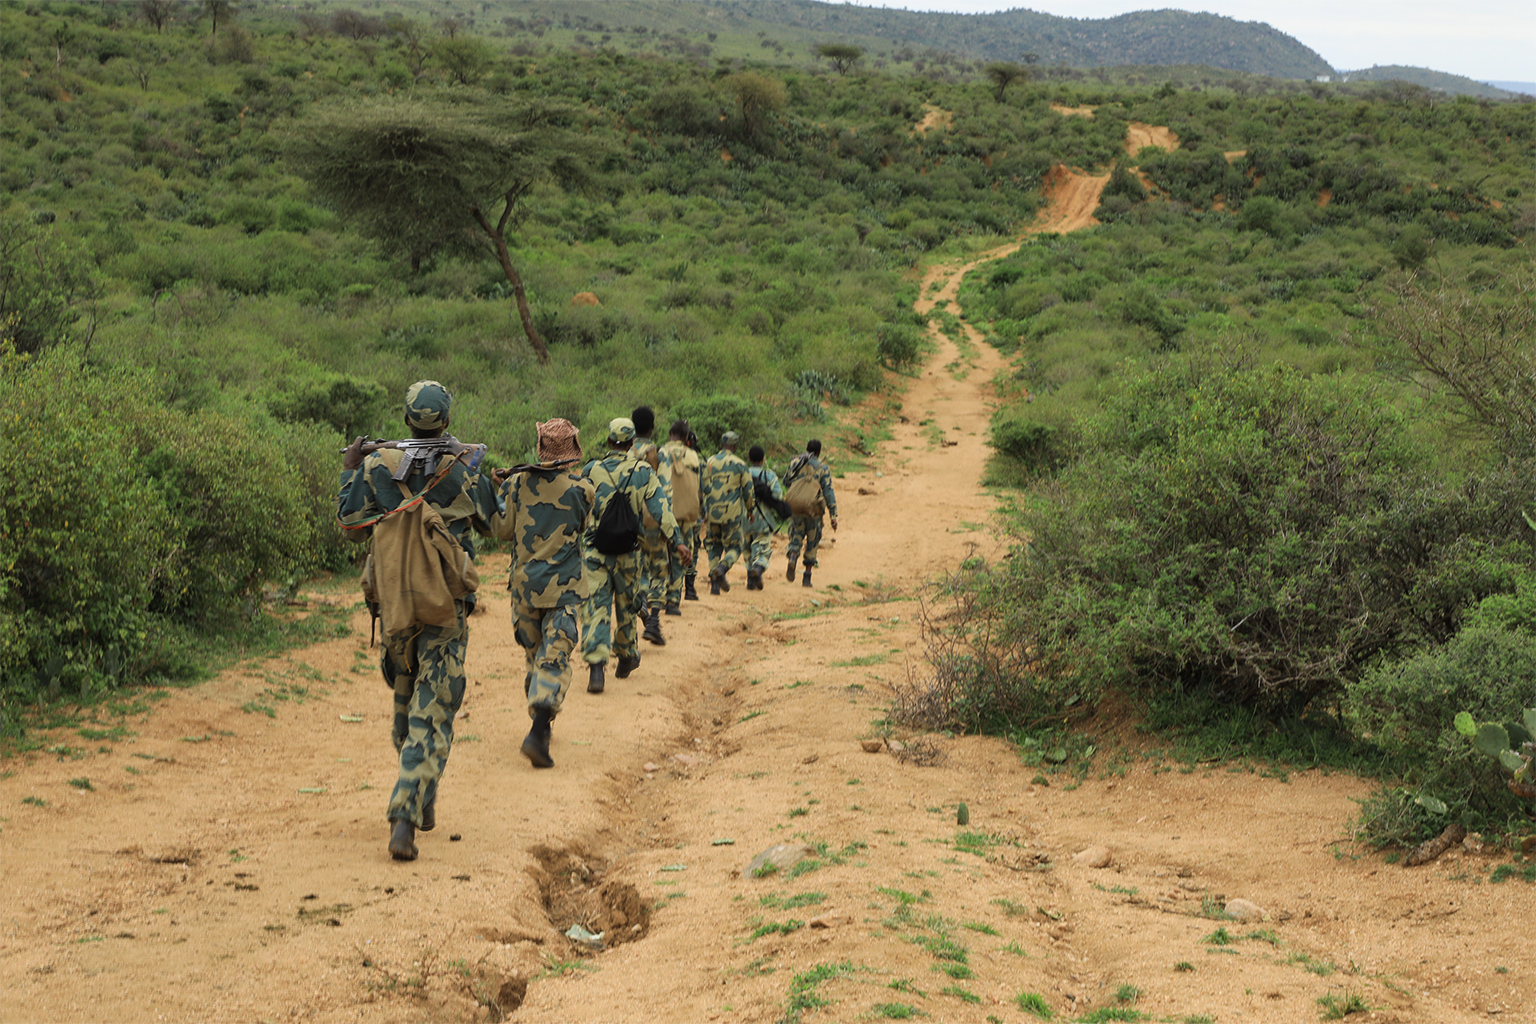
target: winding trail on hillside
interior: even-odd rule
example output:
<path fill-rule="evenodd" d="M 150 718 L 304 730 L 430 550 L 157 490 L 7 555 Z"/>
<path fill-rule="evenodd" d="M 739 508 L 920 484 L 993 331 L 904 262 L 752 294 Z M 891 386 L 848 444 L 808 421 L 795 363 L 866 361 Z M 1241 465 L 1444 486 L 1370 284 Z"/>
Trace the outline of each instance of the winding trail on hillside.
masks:
<path fill-rule="evenodd" d="M 599 698 L 574 687 L 554 730 L 555 769 L 536 773 L 517 751 L 527 726 L 500 556 L 484 560 L 484 609 L 472 619 L 466 700 L 433 831 L 413 864 L 389 861 L 383 812 L 396 769 L 388 738 L 389 703 L 350 580 L 309 596 L 351 610 L 352 635 L 239 666 L 126 719 L 124 732 L 60 730 L 0 777 L 0 855 L 10 885 L 0 911 L 0 1020 L 677 1021 L 858 1020 L 900 1003 L 942 1021 L 1018 1020 L 1016 995 L 1035 992 L 1060 1014 L 1113 1005 L 1119 985 L 1139 988 L 1137 1010 L 1163 1020 L 1204 1013 L 1222 1021 L 1315 1018 L 1320 995 L 1360 992 L 1382 1020 L 1468 1022 L 1536 1005 L 1536 967 L 1519 928 L 1530 894 L 1523 882 L 1476 886 L 1480 853 L 1460 850 L 1415 873 L 1382 865 L 1342 840 L 1365 784 L 1343 775 L 1273 775 L 1101 753 L 1099 773 L 1047 784 L 1001 738 L 895 735 L 884 745 L 887 687 L 926 675 L 919 598 L 928 582 L 968 557 L 1005 558 L 982 477 L 993 378 L 1008 365 L 963 319 L 964 345 L 932 329 L 935 355 L 896 401 L 877 395 L 853 417 L 890 425 L 888 438 L 864 456 L 828 440 L 843 517 L 810 590 L 785 582 L 779 549 L 761 594 L 739 585 L 664 622 L 669 642 Z M 1045 184 L 1049 203 L 1030 233 L 1086 227 L 1105 179 L 1061 168 Z M 918 311 L 953 311 L 962 275 L 1023 241 L 924 274 Z M 1221 948 L 1205 940 L 1219 925 L 1201 913 L 1230 896 L 1247 896 L 1269 912 Z M 754 879 L 746 864 L 771 844 L 811 843 L 801 868 Z M 604 935 L 605 951 L 590 955 L 562 935 L 575 922 Z M 1146 745 L 1134 730 L 1100 720 L 1100 740 Z M 1074 856 L 1102 845 L 1109 864 L 1092 868 Z"/>

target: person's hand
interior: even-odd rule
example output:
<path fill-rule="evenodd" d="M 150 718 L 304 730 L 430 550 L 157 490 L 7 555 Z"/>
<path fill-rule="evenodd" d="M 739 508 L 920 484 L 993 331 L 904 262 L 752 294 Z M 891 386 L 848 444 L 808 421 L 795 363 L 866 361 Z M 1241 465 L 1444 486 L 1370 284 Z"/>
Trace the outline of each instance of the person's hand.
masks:
<path fill-rule="evenodd" d="M 836 532 L 838 528 L 839 521 L 837 516 L 832 516 L 830 519 L 831 526 L 834 532 Z"/>
<path fill-rule="evenodd" d="M 493 482 L 497 485 L 503 484 L 512 474 L 511 468 L 498 468 L 492 470 L 492 476 Z"/>
<path fill-rule="evenodd" d="M 343 469 L 349 471 L 356 470 L 362 466 L 364 459 L 364 454 L 362 450 L 365 440 L 365 436 L 358 436 L 343 452 Z"/>
<path fill-rule="evenodd" d="M 677 544 L 676 551 L 679 559 L 684 568 L 692 565 L 693 560 L 691 552 L 685 544 Z"/>

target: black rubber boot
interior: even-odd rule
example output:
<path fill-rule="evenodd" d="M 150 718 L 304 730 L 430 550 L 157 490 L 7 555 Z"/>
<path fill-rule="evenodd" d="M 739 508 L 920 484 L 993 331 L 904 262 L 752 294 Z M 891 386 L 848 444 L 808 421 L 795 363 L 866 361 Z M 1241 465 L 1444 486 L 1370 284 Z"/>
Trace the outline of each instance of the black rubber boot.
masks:
<path fill-rule="evenodd" d="M 803 576 L 801 582 L 803 587 L 812 587 L 812 568 L 808 566 L 804 569 Z"/>
<path fill-rule="evenodd" d="M 422 822 L 420 827 L 420 831 L 425 832 L 431 832 L 435 827 L 435 798 L 434 801 L 426 804 L 423 808 L 422 815 Z"/>
<path fill-rule="evenodd" d="M 659 620 L 660 616 L 659 610 L 652 608 L 646 622 L 646 626 L 641 638 L 657 646 L 664 646 L 666 642 L 662 634 Z"/>
<path fill-rule="evenodd" d="M 414 861 L 418 855 L 418 849 L 414 841 L 414 827 L 409 819 L 401 818 L 394 821 L 388 847 L 391 857 L 396 860 L 405 861 Z"/>
<path fill-rule="evenodd" d="M 710 580 L 710 592 L 712 596 L 718 596 L 721 592 L 721 579 L 712 573 L 709 578 Z"/>
<path fill-rule="evenodd" d="M 721 593 L 728 593 L 730 589 L 730 585 L 726 576 L 725 572 L 721 572 L 717 577 L 712 575 L 712 579 L 718 579 L 719 588 Z"/>
<path fill-rule="evenodd" d="M 616 668 L 616 677 L 622 679 L 628 677 L 632 671 L 639 667 L 641 658 L 638 653 L 631 658 L 620 656 Z"/>
<path fill-rule="evenodd" d="M 797 562 L 797 558 L 789 558 L 786 576 L 788 582 L 794 582 L 796 574 Z"/>
<path fill-rule="evenodd" d="M 669 616 L 681 616 L 680 605 L 673 603 L 675 604 L 667 604 L 665 607 L 664 613 Z"/>
<path fill-rule="evenodd" d="M 551 716 L 547 708 L 539 707 L 534 709 L 533 723 L 529 733 L 522 742 L 521 751 L 536 768 L 548 768 L 554 765 L 549 753 L 549 745 L 551 737 Z"/>
<path fill-rule="evenodd" d="M 689 576 L 685 578 L 685 585 L 684 600 L 697 601 L 699 597 L 695 588 L 695 576 Z"/>
<path fill-rule="evenodd" d="M 589 681 L 587 687 L 587 692 L 593 694 L 600 694 L 604 692 L 606 663 L 595 663 L 589 665 Z"/>
<path fill-rule="evenodd" d="M 748 570 L 747 577 L 747 590 L 763 590 L 762 572 L 759 570 Z"/>

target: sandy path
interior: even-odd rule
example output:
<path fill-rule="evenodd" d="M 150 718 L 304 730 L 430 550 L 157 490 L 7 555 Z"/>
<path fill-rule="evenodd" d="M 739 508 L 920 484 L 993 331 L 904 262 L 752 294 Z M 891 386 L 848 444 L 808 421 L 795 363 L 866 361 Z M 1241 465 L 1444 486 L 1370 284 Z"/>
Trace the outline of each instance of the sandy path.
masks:
<path fill-rule="evenodd" d="M 1284 780 L 1233 766 L 1180 771 L 1154 757 L 1046 787 L 1003 739 L 929 737 L 944 762 L 925 768 L 860 748 L 886 713 L 882 685 L 924 671 L 915 597 L 924 581 L 972 554 L 998 558 L 1005 544 L 988 526 L 995 502 L 976 486 L 987 452 L 988 382 L 1004 361 L 971 333 L 966 353 L 936 333 L 937 355 L 903 395 L 901 415 L 869 469 L 837 480 L 843 529 L 825 551 L 815 590 L 786 583 L 778 556 L 760 595 L 738 586 L 665 622 L 670 642 L 599 699 L 574 690 L 555 729 L 555 770 L 535 773 L 516 751 L 526 725 L 505 594 L 491 582 L 470 645 L 470 693 L 440 800 L 439 825 L 411 865 L 388 860 L 383 812 L 395 768 L 387 737 L 387 699 L 362 632 L 228 672 L 127 722 L 132 734 L 98 741 L 60 731 L 54 751 L 8 762 L 0 787 L 7 894 L 0 906 L 0 1020 L 496 1020 L 492 1002 L 526 1021 L 767 1021 L 786 1016 L 795 990 L 805 1021 L 872 1019 L 907 1005 L 939 1021 L 1023 1020 L 1013 997 L 1036 992 L 1060 1014 L 1113 1004 L 1120 985 L 1139 988 L 1138 1010 L 1166 1020 L 1205 1013 L 1220 1021 L 1316 1020 L 1321 995 L 1360 993 L 1382 1021 L 1516 1020 L 1536 1003 L 1536 962 L 1517 923 L 1530 915 L 1530 886 L 1479 884 L 1491 861 L 1462 850 L 1415 872 L 1384 865 L 1341 841 L 1365 783 L 1310 771 Z M 1059 170 L 1037 230 L 1063 231 L 1087 223 L 1103 181 Z M 798 877 L 743 877 L 750 857 L 775 842 L 825 843 L 819 869 Z M 1220 925 L 1200 910 L 1229 896 L 1246 896 L 1270 911 L 1264 925 L 1230 925 L 1231 946 L 1205 941 Z M 928 271 L 920 310 L 948 299 L 975 262 Z M 585 958 L 559 933 L 575 919 L 618 944 Z M 1108 868 L 1076 866 L 1072 855 L 1095 843 L 1113 851 Z M 830 963 L 843 975 L 812 985 L 805 972 Z M 491 558 L 483 576 L 495 582 L 506 560 Z M 970 826 L 956 826 L 958 802 L 969 803 Z"/>

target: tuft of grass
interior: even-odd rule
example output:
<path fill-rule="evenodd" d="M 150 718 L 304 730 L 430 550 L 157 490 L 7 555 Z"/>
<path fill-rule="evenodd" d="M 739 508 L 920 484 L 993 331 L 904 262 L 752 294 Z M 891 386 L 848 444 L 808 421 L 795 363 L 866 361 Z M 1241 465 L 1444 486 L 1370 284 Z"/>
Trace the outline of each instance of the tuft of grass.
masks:
<path fill-rule="evenodd" d="M 1034 992 L 1020 992 L 1014 998 L 1014 1002 L 1021 1010 L 1042 1020 L 1049 1021 L 1053 1019 L 1054 1012 L 1043 996 Z"/>
<path fill-rule="evenodd" d="M 825 901 L 826 896 L 823 892 L 807 891 L 788 897 L 782 897 L 777 894 L 769 894 L 760 898 L 760 906 L 771 909 L 792 909 L 801 907 L 817 905 Z"/>
<path fill-rule="evenodd" d="M 94 787 L 88 778 L 84 777 L 79 777 L 68 780 L 69 785 L 79 790 L 86 791 L 94 791 Z"/>
<path fill-rule="evenodd" d="M 958 998 L 967 1003 L 974 1004 L 980 1004 L 981 998 L 962 986 L 956 985 L 950 985 L 939 991 L 943 995 L 949 995 Z"/>
<path fill-rule="evenodd" d="M 1078 1018 L 1079 1024 L 1108 1024 L 1108 1022 L 1136 1022 L 1148 1019 L 1147 1015 L 1141 1012 L 1130 1008 L 1118 1006 L 1106 1006 L 1097 1009 Z"/>
<path fill-rule="evenodd" d="M 1233 936 L 1229 933 L 1225 927 L 1221 927 L 1201 939 L 1200 941 L 1207 944 L 1221 946 L 1231 945 L 1234 941 Z"/>
<path fill-rule="evenodd" d="M 968 930 L 991 936 L 998 936 L 1000 933 L 992 926 L 988 924 L 980 922 L 963 922 L 962 927 Z"/>
<path fill-rule="evenodd" d="M 1355 1013 L 1368 1012 L 1372 1009 L 1359 993 L 1348 992 L 1338 995 L 1330 993 L 1319 998 L 1317 1002 L 1322 1009 L 1322 1020 L 1338 1020 Z"/>
<path fill-rule="evenodd" d="M 1178 961 L 1173 968 L 1175 972 L 1192 972 L 1196 970 L 1195 966 L 1191 963 L 1187 961 Z"/>
<path fill-rule="evenodd" d="M 1136 986 L 1127 983 L 1119 986 L 1115 994 L 1115 999 L 1121 1003 L 1131 1003 L 1139 999 L 1141 992 Z"/>
<path fill-rule="evenodd" d="M 49 807 L 48 802 L 44 799 L 36 796 L 28 796 L 21 799 L 21 803 L 43 808 Z"/>
<path fill-rule="evenodd" d="M 899 1003 L 882 1003 L 874 1005 L 871 1011 L 876 1017 L 884 1019 L 909 1019 L 920 1014 L 916 1008 L 907 1004 Z"/>
<path fill-rule="evenodd" d="M 1536 858 L 1520 866 L 1513 864 L 1502 864 L 1495 867 L 1489 876 L 1489 882 L 1495 884 L 1501 883 L 1510 878 L 1516 878 L 1529 883 L 1536 883 Z"/>
<path fill-rule="evenodd" d="M 752 932 L 747 941 L 751 942 L 766 935 L 775 934 L 788 935 L 804 927 L 804 922 L 794 919 L 774 923 L 770 922 L 761 924 Z"/>
<path fill-rule="evenodd" d="M 965 963 L 948 962 L 946 963 L 933 965 L 933 969 L 945 974 L 954 979 L 963 980 L 974 977 L 974 971 Z"/>
<path fill-rule="evenodd" d="M 821 996 L 818 991 L 819 986 L 824 982 L 832 979 L 851 976 L 856 969 L 852 962 L 846 961 L 819 964 L 806 971 L 793 976 L 784 1020 L 788 1024 L 800 1024 L 805 1011 L 829 1005 L 831 1001 Z"/>

